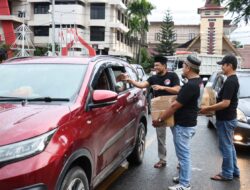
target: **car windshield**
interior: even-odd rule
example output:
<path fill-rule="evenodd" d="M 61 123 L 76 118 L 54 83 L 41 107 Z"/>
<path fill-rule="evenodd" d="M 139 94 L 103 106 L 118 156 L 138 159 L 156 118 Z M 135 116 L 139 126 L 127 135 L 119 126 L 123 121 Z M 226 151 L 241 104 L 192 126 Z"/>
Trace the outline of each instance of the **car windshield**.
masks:
<path fill-rule="evenodd" d="M 61 99 L 71 99 L 78 93 L 82 79 L 85 73 L 87 65 L 67 64 L 18 64 L 20 65 L 12 64 L 14 65 L 8 64 L 4 65 L 0 65 L 0 76 L 1 80 L 0 91 L 0 98 L 9 98 L 13 97 L 18 98 L 32 98 L 47 97 Z"/>
<path fill-rule="evenodd" d="M 240 85 L 240 96 L 238 97 L 243 98 L 249 98 L 250 96 L 249 83 L 250 85 L 250 76 L 246 75 L 247 76 L 238 76 Z"/>

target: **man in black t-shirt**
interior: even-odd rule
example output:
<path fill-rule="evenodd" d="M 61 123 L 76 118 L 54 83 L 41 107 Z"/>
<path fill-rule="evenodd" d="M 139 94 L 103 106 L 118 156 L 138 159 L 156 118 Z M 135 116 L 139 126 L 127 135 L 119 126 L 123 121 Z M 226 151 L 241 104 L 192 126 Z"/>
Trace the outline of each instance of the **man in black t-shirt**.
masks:
<path fill-rule="evenodd" d="M 160 56 L 158 56 L 154 58 L 154 68 L 156 72 L 156 75 L 154 75 L 148 78 L 147 81 L 139 82 L 133 80 L 125 77 L 125 80 L 130 83 L 139 88 L 146 88 L 150 86 L 153 88 L 154 94 L 155 97 L 160 96 L 174 95 L 177 94 L 180 88 L 180 82 L 178 77 L 176 73 L 172 72 L 168 72 L 166 62 L 167 62 L 167 58 Z M 166 157 L 167 153 L 166 146 L 166 127 L 157 127 L 156 129 L 158 144 L 158 153 L 159 161 L 153 166 L 156 168 L 160 168 L 166 166 Z"/>
<path fill-rule="evenodd" d="M 236 111 L 238 104 L 238 98 L 239 84 L 238 79 L 236 75 L 237 62 L 237 58 L 232 55 L 226 55 L 218 64 L 222 65 L 222 69 L 223 73 L 227 76 L 227 78 L 218 94 L 217 103 L 214 105 L 206 107 L 202 107 L 200 113 L 206 113 L 210 111 L 216 111 L 216 124 L 219 141 L 219 148 L 222 154 L 223 158 L 221 172 L 215 176 L 211 177 L 212 180 L 223 181 L 228 181 L 233 179 L 233 177 L 239 177 L 240 173 L 239 169 L 237 165 L 237 158 L 235 148 L 233 142 L 234 129 L 237 127 Z"/>
<path fill-rule="evenodd" d="M 174 183 L 175 182 L 179 184 L 172 186 L 167 189 L 172 190 L 191 190 L 190 182 L 191 176 L 190 139 L 194 136 L 195 132 L 195 128 L 197 124 L 198 108 L 198 101 L 200 94 L 200 90 L 203 85 L 201 78 L 199 76 L 199 67 L 201 63 L 200 60 L 193 56 L 189 55 L 186 60 L 183 64 L 183 75 L 189 80 L 184 84 L 180 90 L 176 100 L 171 104 L 170 108 L 166 109 L 159 119 L 153 121 L 153 125 L 160 126 L 164 120 L 174 114 L 175 122 L 175 126 L 171 128 L 173 135 L 173 139 L 176 153 L 179 163 L 180 167 L 179 176 L 173 178 Z"/>

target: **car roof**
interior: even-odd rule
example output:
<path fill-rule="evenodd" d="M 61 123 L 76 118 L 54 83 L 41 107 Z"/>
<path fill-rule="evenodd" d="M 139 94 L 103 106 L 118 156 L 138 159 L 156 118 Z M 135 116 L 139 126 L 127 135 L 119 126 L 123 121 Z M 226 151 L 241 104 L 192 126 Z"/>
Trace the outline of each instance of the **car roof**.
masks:
<path fill-rule="evenodd" d="M 64 64 L 87 64 L 91 59 L 91 57 L 65 57 L 61 56 L 53 57 L 42 56 L 40 57 L 23 57 L 13 58 L 5 61 L 4 64 L 49 64 L 59 64 L 57 63 Z"/>
<path fill-rule="evenodd" d="M 236 72 L 237 75 L 249 75 L 250 73 L 250 69 L 237 69 Z M 216 75 L 223 75 L 222 71 L 216 71 L 212 73 L 215 74 L 216 72 Z"/>
<path fill-rule="evenodd" d="M 85 56 L 71 56 L 54 56 L 56 57 L 50 56 L 45 56 L 37 57 L 39 56 L 27 57 L 22 57 L 12 58 L 7 60 L 2 64 L 89 64 L 90 62 L 94 62 L 104 60 L 116 60 L 117 63 L 124 63 L 128 64 L 125 60 L 109 55 L 98 55 L 93 57 Z"/>
<path fill-rule="evenodd" d="M 129 64 L 135 68 L 143 68 L 141 65 L 137 64 Z"/>
<path fill-rule="evenodd" d="M 239 75 L 250 75 L 250 69 L 240 69 L 236 71 L 236 74 Z"/>

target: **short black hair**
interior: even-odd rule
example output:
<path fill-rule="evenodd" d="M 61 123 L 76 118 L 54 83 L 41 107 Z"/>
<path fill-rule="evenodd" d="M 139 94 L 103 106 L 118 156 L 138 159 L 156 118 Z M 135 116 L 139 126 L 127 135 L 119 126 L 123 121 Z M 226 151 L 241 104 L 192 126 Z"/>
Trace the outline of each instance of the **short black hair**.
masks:
<path fill-rule="evenodd" d="M 162 65 L 166 65 L 167 64 L 167 60 L 168 60 L 166 57 L 162 56 L 155 56 L 154 58 L 154 62 L 160 62 Z"/>

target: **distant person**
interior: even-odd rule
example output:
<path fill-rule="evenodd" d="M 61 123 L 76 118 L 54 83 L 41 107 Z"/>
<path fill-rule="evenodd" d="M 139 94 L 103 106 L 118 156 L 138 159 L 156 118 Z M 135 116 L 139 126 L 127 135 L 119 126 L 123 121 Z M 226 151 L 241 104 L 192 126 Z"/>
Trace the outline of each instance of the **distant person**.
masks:
<path fill-rule="evenodd" d="M 240 172 L 237 163 L 237 157 L 235 149 L 233 142 L 234 130 L 237 126 L 237 111 L 236 111 L 238 104 L 238 100 L 239 84 L 238 79 L 236 75 L 237 62 L 237 58 L 233 55 L 226 55 L 218 64 L 222 66 L 222 71 L 227 77 L 227 78 L 218 94 L 217 99 L 217 103 L 211 106 L 203 107 L 200 111 L 200 113 L 204 114 L 210 111 L 215 111 L 216 117 L 216 124 L 219 141 L 219 148 L 221 152 L 223 159 L 221 170 L 221 172 L 211 178 L 212 180 L 223 181 L 231 181 L 234 177 L 238 178 L 240 176 Z"/>
<path fill-rule="evenodd" d="M 190 143 L 191 139 L 194 135 L 196 130 L 198 111 L 198 100 L 200 96 L 200 87 L 203 86 L 202 80 L 199 75 L 199 68 L 201 64 L 200 60 L 190 55 L 189 55 L 186 60 L 183 64 L 183 75 L 188 79 L 187 83 L 184 83 L 180 90 L 176 100 L 173 102 L 169 108 L 165 110 L 165 111 L 161 117 L 153 121 L 153 126 L 160 126 L 165 119 L 173 115 L 175 119 L 175 126 L 171 127 L 176 154 L 179 162 L 179 176 L 173 178 L 173 181 L 179 184 L 172 186 L 168 187 L 169 190 L 190 190 L 191 188 L 190 184 L 191 176 L 191 162 Z"/>
<path fill-rule="evenodd" d="M 123 81 L 124 75 L 125 74 L 121 73 L 117 76 L 116 77 L 116 82 L 115 86 L 116 92 L 119 92 L 117 93 L 122 92 L 126 89 L 126 83 Z"/>
<path fill-rule="evenodd" d="M 131 79 L 127 77 L 125 80 L 130 83 L 139 88 L 146 88 L 150 86 L 152 86 L 154 92 L 154 96 L 156 97 L 161 96 L 174 95 L 178 93 L 180 88 L 180 82 L 178 77 L 176 73 L 172 72 L 168 72 L 166 62 L 167 64 L 167 58 L 162 56 L 156 56 L 154 59 L 154 70 L 157 74 L 150 76 L 147 80 L 147 81 L 138 82 Z M 158 145 L 158 153 L 159 161 L 153 166 L 156 168 L 161 168 L 166 166 L 166 162 L 167 162 L 166 158 L 167 154 L 166 145 L 166 126 L 161 126 L 163 127 L 157 127 L 156 129 Z"/>

